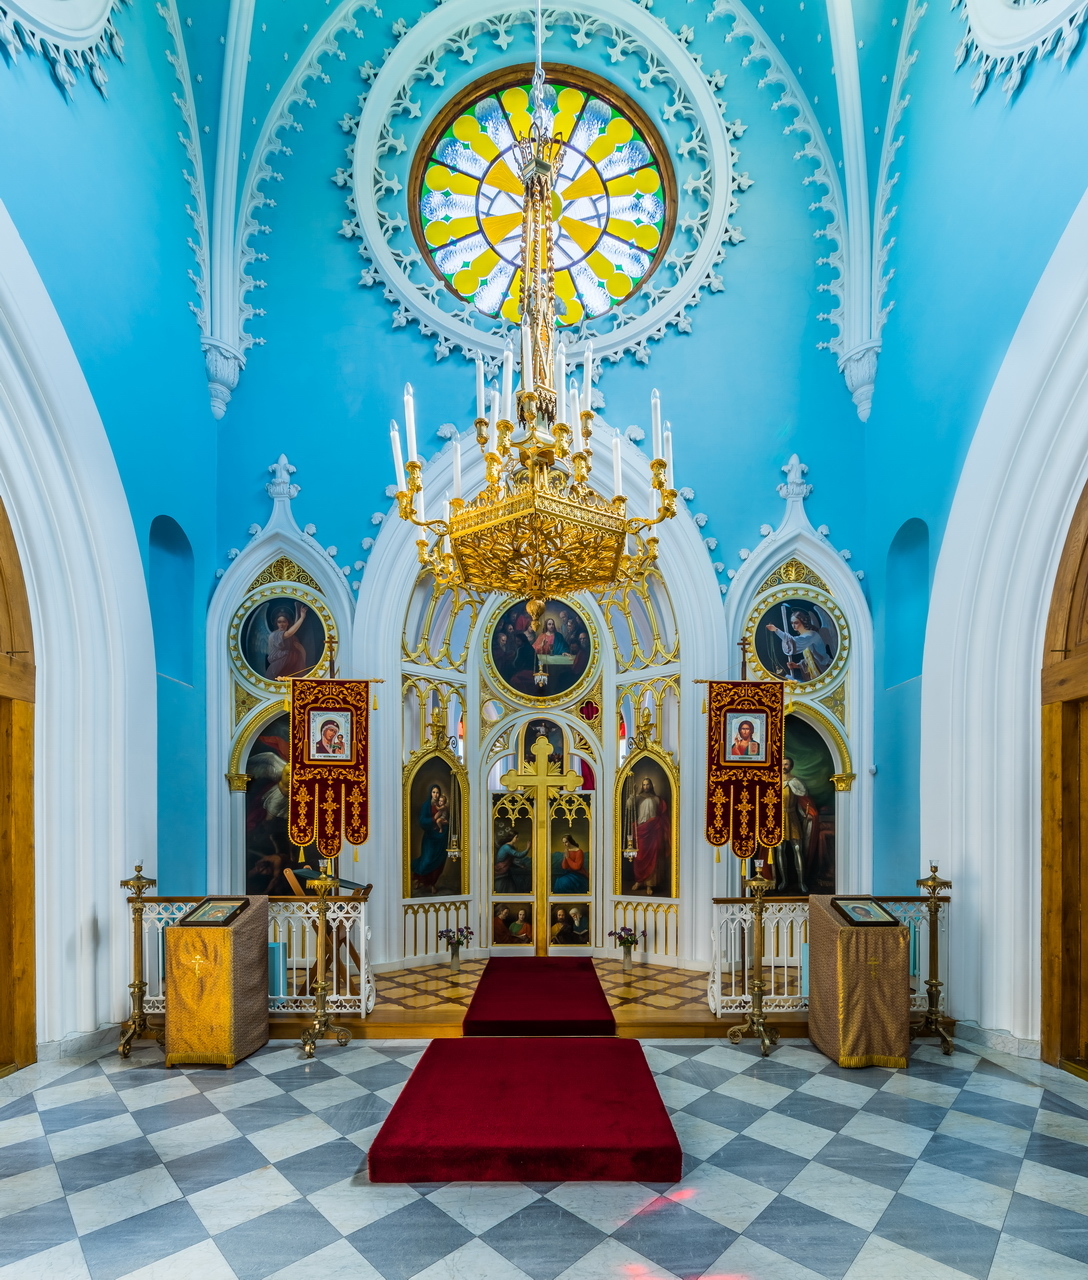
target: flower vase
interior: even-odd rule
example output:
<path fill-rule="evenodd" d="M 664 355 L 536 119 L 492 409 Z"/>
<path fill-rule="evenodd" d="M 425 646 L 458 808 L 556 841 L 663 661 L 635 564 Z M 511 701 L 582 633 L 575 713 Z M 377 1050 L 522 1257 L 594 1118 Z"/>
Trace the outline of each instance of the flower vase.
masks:
<path fill-rule="evenodd" d="M 450 969 L 451 973 L 459 972 L 461 963 L 460 960 L 460 943 L 450 943 Z"/>
<path fill-rule="evenodd" d="M 633 971 L 633 946 L 622 946 L 623 957 L 622 966 L 625 973 Z"/>

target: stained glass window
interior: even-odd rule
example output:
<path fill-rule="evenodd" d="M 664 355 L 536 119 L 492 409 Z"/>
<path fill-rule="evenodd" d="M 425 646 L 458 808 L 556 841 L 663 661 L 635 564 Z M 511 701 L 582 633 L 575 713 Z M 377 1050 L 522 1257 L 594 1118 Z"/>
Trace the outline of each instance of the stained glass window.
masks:
<path fill-rule="evenodd" d="M 554 82 L 547 86 L 548 104 L 554 118 L 553 133 L 567 141 L 553 197 L 555 282 L 560 324 L 568 327 L 602 315 L 640 288 L 665 248 L 671 212 L 659 152 L 661 144 L 632 111 L 618 106 L 590 89 Z M 518 322 L 520 318 L 522 188 L 514 139 L 527 134 L 531 121 L 528 82 L 499 90 L 484 91 L 438 131 L 418 172 L 419 235 L 426 254 L 449 287 L 484 314 Z"/>

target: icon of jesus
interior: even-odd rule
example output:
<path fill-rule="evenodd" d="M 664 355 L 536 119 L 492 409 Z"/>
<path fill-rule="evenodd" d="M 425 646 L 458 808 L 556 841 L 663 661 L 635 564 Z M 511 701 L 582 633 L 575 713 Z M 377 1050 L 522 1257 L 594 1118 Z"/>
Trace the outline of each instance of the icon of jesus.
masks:
<path fill-rule="evenodd" d="M 753 722 L 749 720 L 741 720 L 737 726 L 736 732 L 730 750 L 731 756 L 762 756 L 761 744 L 754 738 L 755 728 Z"/>

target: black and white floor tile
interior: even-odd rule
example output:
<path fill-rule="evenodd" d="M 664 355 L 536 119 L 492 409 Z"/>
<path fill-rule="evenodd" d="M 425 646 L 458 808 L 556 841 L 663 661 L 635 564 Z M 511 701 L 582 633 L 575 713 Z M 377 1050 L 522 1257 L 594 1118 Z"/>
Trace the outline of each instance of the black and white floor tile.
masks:
<path fill-rule="evenodd" d="M 1045 1065 L 962 1044 L 950 1059 L 928 1045 L 916 1048 L 909 1071 L 838 1069 L 804 1041 L 784 1042 L 768 1060 L 752 1045 L 703 1040 L 643 1042 L 685 1153 L 685 1177 L 673 1187 L 627 1183 L 370 1185 L 364 1153 L 425 1045 L 418 1041 L 323 1045 L 312 1063 L 300 1059 L 296 1046 L 276 1042 L 233 1070 L 166 1071 L 157 1048 L 144 1045 L 126 1062 L 109 1052 L 92 1059 L 39 1065 L 0 1081 L 0 1280 L 563 1280 L 876 1280 L 1088 1280 L 1088 1085 Z"/>

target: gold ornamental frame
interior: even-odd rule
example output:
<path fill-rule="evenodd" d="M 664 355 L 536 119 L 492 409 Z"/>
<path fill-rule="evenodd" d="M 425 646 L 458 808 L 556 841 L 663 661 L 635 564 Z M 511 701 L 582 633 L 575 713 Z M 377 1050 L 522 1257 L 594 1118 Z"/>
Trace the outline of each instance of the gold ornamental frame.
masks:
<path fill-rule="evenodd" d="M 795 582 L 782 585 L 758 597 L 751 606 L 742 636 L 748 641 L 747 656 L 749 678 L 770 680 L 790 686 L 794 697 L 809 695 L 828 688 L 837 681 L 848 661 L 850 652 L 850 630 L 844 614 L 829 592 L 807 583 Z M 784 680 L 765 668 L 759 658 L 755 645 L 756 632 L 760 621 L 772 606 L 805 596 L 827 611 L 838 629 L 838 642 L 834 659 L 826 671 L 816 679 L 804 682 Z"/>
<path fill-rule="evenodd" d="M 547 597 L 575 609 L 587 624 L 592 645 L 592 659 L 576 684 L 563 693 L 540 698 L 523 695 L 505 682 L 499 674 L 492 658 L 491 647 L 492 632 L 500 614 L 525 597 L 518 595 L 497 597 L 494 606 L 486 611 L 482 618 L 480 648 L 487 685 L 497 698 L 531 710 L 542 710 L 546 708 L 573 708 L 578 701 L 583 701 L 601 669 L 602 655 L 600 631 L 593 613 L 579 601 L 566 596 Z"/>
<path fill-rule="evenodd" d="M 626 900 L 667 901 L 679 899 L 679 825 L 680 774 L 672 753 L 667 751 L 652 737 L 645 737 L 616 772 L 614 785 L 613 812 L 613 895 Z M 640 760 L 651 760 L 664 770 L 672 788 L 672 803 L 670 809 L 670 842 L 671 846 L 670 893 L 669 898 L 638 894 L 625 894 L 622 888 L 623 834 L 623 794 L 627 779 Z"/>
<path fill-rule="evenodd" d="M 470 791 L 468 771 L 452 752 L 444 748 L 436 749 L 432 742 L 410 755 L 402 771 L 402 843 L 401 847 L 403 904 L 446 901 L 469 895 L 470 890 Z M 453 893 L 417 898 L 411 896 L 410 851 L 413 826 L 413 809 L 410 798 L 416 776 L 425 765 L 432 760 L 440 760 L 449 766 L 459 788 L 460 891 Z"/>
<path fill-rule="evenodd" d="M 306 673 L 307 678 L 322 678 L 330 674 L 333 659 L 339 643 L 336 621 L 326 601 L 320 595 L 296 582 L 281 582 L 260 587 L 248 593 L 234 613 L 228 632 L 228 650 L 232 666 L 238 677 L 251 687 L 273 696 L 287 696 L 290 680 L 268 680 L 253 670 L 241 650 L 241 631 L 248 617 L 257 606 L 270 600 L 285 598 L 299 601 L 313 611 L 321 620 L 325 634 L 323 651 L 314 667 Z"/>

